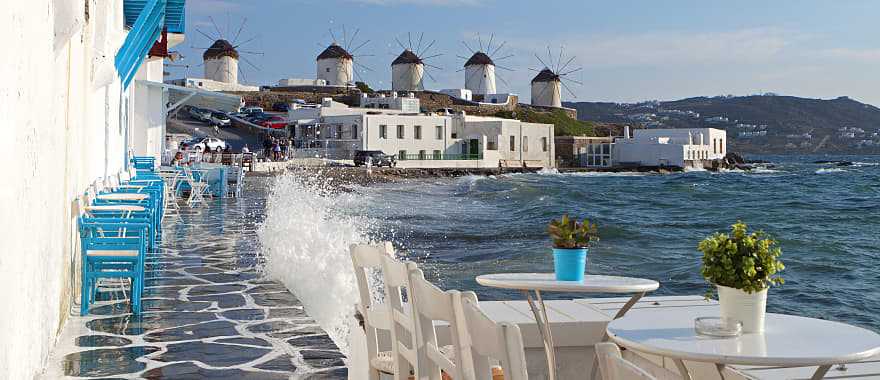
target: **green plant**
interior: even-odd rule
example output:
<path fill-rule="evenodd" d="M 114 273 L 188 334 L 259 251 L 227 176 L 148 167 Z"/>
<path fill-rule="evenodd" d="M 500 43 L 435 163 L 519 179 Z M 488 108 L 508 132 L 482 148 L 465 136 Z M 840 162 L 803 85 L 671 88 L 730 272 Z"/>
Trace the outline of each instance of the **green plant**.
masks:
<path fill-rule="evenodd" d="M 784 283 L 784 279 L 777 274 L 784 269 L 783 263 L 778 259 L 782 252 L 776 241 L 761 231 L 748 233 L 748 225 L 738 220 L 732 227 L 730 235 L 719 232 L 708 237 L 698 244 L 698 248 L 703 254 L 701 272 L 702 276 L 711 284 L 724 286 L 739 289 L 749 293 L 762 291 L 770 286 Z"/>
<path fill-rule="evenodd" d="M 552 220 L 548 226 L 548 233 L 553 241 L 554 248 L 564 249 L 587 248 L 593 243 L 599 240 L 596 224 L 591 224 L 587 218 L 582 223 L 570 218 L 567 213 L 559 220 Z"/>

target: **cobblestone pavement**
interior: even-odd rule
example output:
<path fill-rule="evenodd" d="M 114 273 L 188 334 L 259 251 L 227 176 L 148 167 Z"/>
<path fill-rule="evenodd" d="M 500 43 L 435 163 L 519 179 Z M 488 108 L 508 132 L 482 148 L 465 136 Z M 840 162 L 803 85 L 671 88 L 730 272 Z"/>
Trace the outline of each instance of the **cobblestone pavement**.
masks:
<path fill-rule="evenodd" d="M 44 375 L 45 379 L 68 378 L 224 379 L 343 379 L 348 376 L 343 356 L 328 335 L 307 315 L 298 299 L 280 283 L 262 278 L 259 270 L 262 263 L 256 230 L 263 213 L 265 191 L 247 180 L 244 196 L 239 199 L 209 200 L 209 206 L 193 209 L 182 205 L 182 221 L 166 220 L 161 252 L 149 255 L 143 314 L 136 316 L 128 313 L 128 302 L 120 288 L 108 283 L 100 294 L 102 301 L 93 307 L 89 316 L 79 317 L 77 304 L 59 338 Z"/>

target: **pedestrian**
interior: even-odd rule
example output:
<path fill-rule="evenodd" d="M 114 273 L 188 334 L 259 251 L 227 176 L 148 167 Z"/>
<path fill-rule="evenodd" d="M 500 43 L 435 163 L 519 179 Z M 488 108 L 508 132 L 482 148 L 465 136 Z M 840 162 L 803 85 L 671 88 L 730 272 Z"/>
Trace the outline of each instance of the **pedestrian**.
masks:
<path fill-rule="evenodd" d="M 280 144 L 276 141 L 273 146 L 273 161 L 279 161 L 281 156 L 281 148 Z"/>

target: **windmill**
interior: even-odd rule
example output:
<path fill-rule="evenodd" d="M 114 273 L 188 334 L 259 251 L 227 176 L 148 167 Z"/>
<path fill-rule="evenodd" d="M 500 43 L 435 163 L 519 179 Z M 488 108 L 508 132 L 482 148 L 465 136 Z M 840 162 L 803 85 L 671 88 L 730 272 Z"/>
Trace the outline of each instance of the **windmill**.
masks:
<path fill-rule="evenodd" d="M 576 96 L 567 84 L 567 82 L 582 85 L 581 82 L 565 77 L 582 69 L 582 67 L 571 69 L 569 67 L 576 57 L 573 56 L 567 59 L 564 55 L 564 49 L 560 47 L 559 53 L 555 60 L 553 55 L 548 45 L 546 61 L 542 60 L 536 53 L 535 56 L 543 66 L 542 70 L 530 69 L 539 73 L 531 80 L 531 104 L 537 106 L 555 107 L 558 108 L 562 106 L 561 99 L 561 89 L 565 88 L 571 96 L 576 98 Z"/>
<path fill-rule="evenodd" d="M 328 85 L 335 86 L 349 86 L 354 84 L 354 75 L 361 76 L 354 69 L 355 65 L 367 71 L 373 71 L 370 68 L 359 63 L 355 59 L 359 57 L 366 57 L 371 55 L 356 55 L 356 52 L 371 41 L 367 40 L 357 45 L 354 45 L 359 31 L 357 28 L 350 38 L 344 24 L 342 30 L 342 41 L 337 41 L 335 32 L 330 28 L 331 43 L 317 56 L 317 79 L 321 79 L 326 81 Z"/>
<path fill-rule="evenodd" d="M 496 81 L 496 77 L 506 85 L 507 83 L 502 76 L 496 74 L 496 67 L 510 71 L 514 70 L 497 64 L 498 62 L 513 56 L 512 54 L 497 57 L 506 44 L 504 41 L 493 47 L 494 37 L 494 32 L 484 46 L 483 41 L 479 34 L 477 35 L 478 45 L 478 49 L 473 49 L 464 41 L 461 43 L 473 54 L 469 57 L 457 56 L 465 61 L 464 68 L 460 70 L 465 72 L 465 89 L 469 90 L 475 95 L 483 96 L 497 93 Z"/>
<path fill-rule="evenodd" d="M 211 16 L 208 17 L 215 30 L 210 33 L 207 33 L 197 28 L 196 31 L 213 43 L 207 48 L 191 47 L 195 49 L 205 49 L 202 55 L 203 63 L 199 66 L 204 66 L 204 75 L 205 79 L 231 84 L 239 84 L 239 75 L 246 81 L 245 76 L 239 64 L 240 59 L 259 72 L 260 68 L 244 55 L 252 55 L 261 56 L 265 53 L 249 50 L 240 49 L 257 39 L 259 35 L 254 36 L 243 41 L 239 42 L 241 36 L 247 22 L 247 18 L 243 18 L 236 32 L 234 34 L 228 21 L 225 34 Z"/>
<path fill-rule="evenodd" d="M 433 76 L 426 70 L 426 66 L 440 70 L 440 68 L 426 63 L 427 60 L 443 54 L 437 54 L 426 56 L 437 40 L 434 40 L 422 47 L 424 33 L 421 33 L 415 45 L 413 43 L 412 34 L 408 32 L 408 45 L 404 45 L 398 38 L 394 39 L 403 50 L 391 64 L 392 74 L 392 91 L 420 91 L 424 90 L 423 76 L 427 75 L 432 80 L 434 80 Z"/>

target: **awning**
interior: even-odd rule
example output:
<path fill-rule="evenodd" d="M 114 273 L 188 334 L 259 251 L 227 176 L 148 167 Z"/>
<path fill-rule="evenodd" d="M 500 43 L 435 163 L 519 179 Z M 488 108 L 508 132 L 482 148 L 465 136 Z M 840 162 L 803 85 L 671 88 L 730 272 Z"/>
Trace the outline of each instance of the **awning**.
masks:
<path fill-rule="evenodd" d="M 242 105 L 242 96 L 234 95 L 188 87 L 143 80 L 138 80 L 137 84 L 161 88 L 168 91 L 169 95 L 169 102 L 167 111 L 169 114 L 175 111 L 180 107 L 184 105 L 191 105 L 220 111 L 233 112 L 237 112 Z"/>

